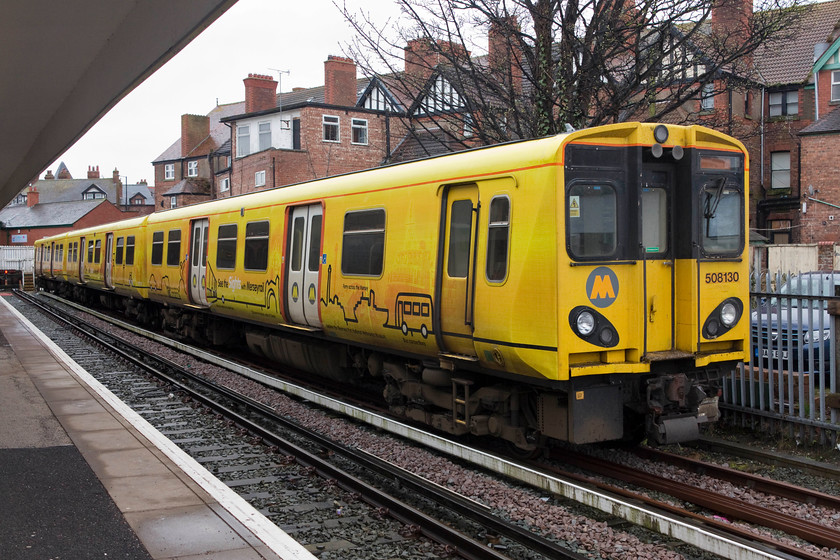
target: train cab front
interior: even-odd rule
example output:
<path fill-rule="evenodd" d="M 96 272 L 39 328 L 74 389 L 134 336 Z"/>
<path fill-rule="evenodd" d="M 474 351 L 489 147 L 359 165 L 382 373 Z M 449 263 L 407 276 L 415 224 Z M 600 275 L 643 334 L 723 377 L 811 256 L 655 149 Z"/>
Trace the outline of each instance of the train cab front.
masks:
<path fill-rule="evenodd" d="M 600 133 L 600 137 L 583 136 L 570 142 L 565 149 L 566 248 L 569 259 L 567 281 L 579 298 L 566 309 L 571 334 L 568 355 L 571 386 L 603 383 L 621 392 L 624 405 L 623 432 L 644 431 L 650 441 L 672 443 L 697 439 L 700 425 L 717 420 L 721 381 L 748 353 L 748 264 L 745 252 L 747 213 L 747 155 L 742 145 L 732 138 L 704 128 L 643 124 Z"/>

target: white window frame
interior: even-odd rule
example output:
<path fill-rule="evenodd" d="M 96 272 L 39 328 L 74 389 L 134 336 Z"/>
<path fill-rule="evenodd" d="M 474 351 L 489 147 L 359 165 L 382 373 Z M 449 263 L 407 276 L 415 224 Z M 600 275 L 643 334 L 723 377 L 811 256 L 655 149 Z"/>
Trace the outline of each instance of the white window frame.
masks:
<path fill-rule="evenodd" d="M 798 106 L 799 104 L 799 94 L 798 90 L 787 90 L 768 93 L 768 114 L 770 117 L 789 116 L 794 116 L 799 114 Z"/>
<path fill-rule="evenodd" d="M 268 149 L 272 147 L 271 128 L 271 121 L 258 122 L 258 135 L 259 147 L 258 151 L 262 151 Z"/>
<path fill-rule="evenodd" d="M 188 161 L 187 166 L 187 177 L 198 177 L 198 163 L 197 159 L 192 161 Z"/>
<path fill-rule="evenodd" d="M 322 141 L 329 142 L 340 143 L 340 117 L 333 115 L 322 115 Z M 328 128 L 335 128 L 335 139 L 327 139 L 327 133 Z"/>
<path fill-rule="evenodd" d="M 787 151 L 779 151 L 777 152 L 771 152 L 771 157 L 770 161 L 771 169 L 771 176 L 770 189 L 791 189 L 790 178 L 791 152 Z"/>
<path fill-rule="evenodd" d="M 835 70 L 831 72 L 831 93 L 830 100 L 831 102 L 840 101 L 840 70 Z"/>
<path fill-rule="evenodd" d="M 220 187 L 220 192 L 225 192 L 229 190 L 230 188 L 230 179 L 228 178 L 224 178 L 221 180 Z"/>
<path fill-rule="evenodd" d="M 236 157 L 244 157 L 250 154 L 250 124 L 245 124 L 243 125 L 237 125 L 236 130 Z"/>
<path fill-rule="evenodd" d="M 255 187 L 264 186 L 265 186 L 266 183 L 265 170 L 263 170 L 255 172 Z"/>
<path fill-rule="evenodd" d="M 165 164 L 164 169 L 164 180 L 175 180 L 175 166 L 173 162 L 169 164 Z"/>
<path fill-rule="evenodd" d="M 170 208 L 176 208 L 177 206 L 177 197 L 173 195 L 174 196 L 170 196 Z"/>
<path fill-rule="evenodd" d="M 714 99 L 715 93 L 714 89 L 715 87 L 713 81 L 708 83 L 704 84 L 701 90 L 700 101 L 700 111 L 710 111 L 714 109 Z"/>
<path fill-rule="evenodd" d="M 368 119 L 351 118 L 351 143 L 358 145 L 368 145 L 369 142 Z M 356 138 L 357 130 L 363 139 L 360 141 L 356 141 Z"/>

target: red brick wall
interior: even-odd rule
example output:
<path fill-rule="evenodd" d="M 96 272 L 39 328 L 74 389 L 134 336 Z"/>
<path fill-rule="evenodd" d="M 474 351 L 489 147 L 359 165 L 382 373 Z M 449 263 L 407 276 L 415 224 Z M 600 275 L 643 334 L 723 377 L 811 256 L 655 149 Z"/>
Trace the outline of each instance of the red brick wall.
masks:
<path fill-rule="evenodd" d="M 836 156 L 836 148 L 840 139 L 838 134 L 802 136 L 802 201 L 807 203 L 807 210 L 801 216 L 800 242 L 805 243 L 835 242 L 840 241 L 840 208 L 808 200 L 804 197 L 809 196 L 809 186 L 814 188 L 813 198 L 836 204 L 840 201 L 840 187 L 836 179 L 840 174 L 840 161 Z"/>

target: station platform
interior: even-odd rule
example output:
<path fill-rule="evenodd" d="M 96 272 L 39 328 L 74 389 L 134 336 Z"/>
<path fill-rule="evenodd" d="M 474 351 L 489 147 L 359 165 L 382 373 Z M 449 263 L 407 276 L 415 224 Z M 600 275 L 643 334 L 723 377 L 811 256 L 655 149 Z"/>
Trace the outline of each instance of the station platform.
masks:
<path fill-rule="evenodd" d="M 125 560 L 190 560 L 199 558 L 223 560 L 315 559 L 307 549 L 292 539 L 120 401 L 5 301 L 13 295 L 0 293 L 0 520 L 0 558 L 9 560 L 111 558 Z"/>

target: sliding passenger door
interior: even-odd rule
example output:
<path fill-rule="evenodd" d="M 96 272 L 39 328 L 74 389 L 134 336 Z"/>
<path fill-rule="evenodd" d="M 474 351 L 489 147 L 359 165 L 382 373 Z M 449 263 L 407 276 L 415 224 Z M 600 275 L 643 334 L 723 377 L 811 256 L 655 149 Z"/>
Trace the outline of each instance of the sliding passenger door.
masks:
<path fill-rule="evenodd" d="M 114 286 L 113 281 L 113 248 L 114 238 L 113 233 L 107 233 L 106 237 L 105 264 L 104 281 L 106 289 L 113 289 Z"/>
<path fill-rule="evenodd" d="M 296 207 L 292 210 L 286 253 L 286 307 L 292 322 L 317 328 L 321 326 L 319 310 L 319 272 L 321 260 L 321 242 L 323 211 L 320 203 L 306 206 Z"/>
<path fill-rule="evenodd" d="M 209 223 L 209 219 L 199 219 L 192 222 L 191 233 L 192 237 L 191 242 L 191 251 L 189 269 L 189 281 L 190 299 L 194 305 L 208 306 L 206 295 L 206 270 L 207 250 Z"/>

